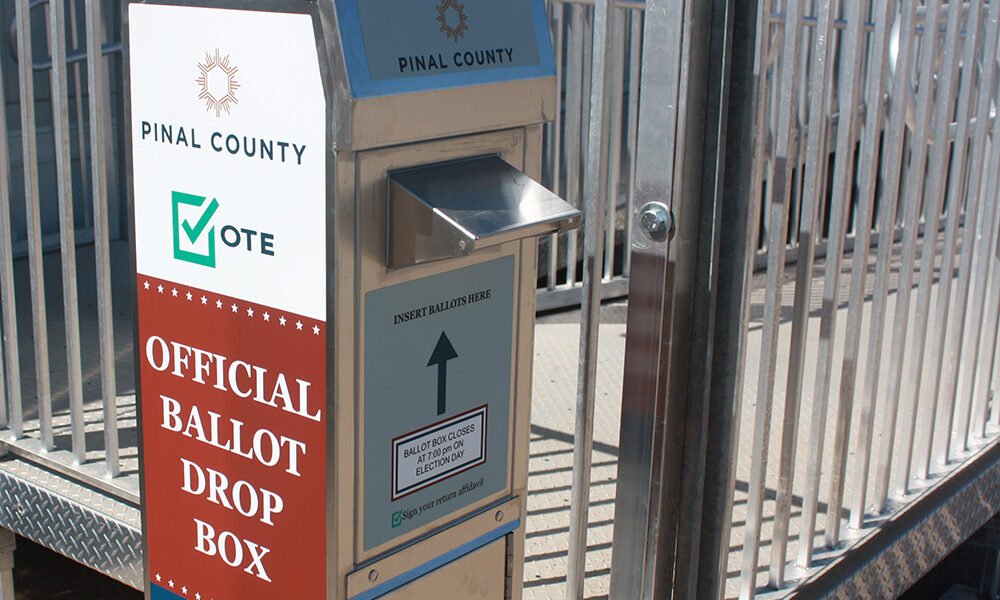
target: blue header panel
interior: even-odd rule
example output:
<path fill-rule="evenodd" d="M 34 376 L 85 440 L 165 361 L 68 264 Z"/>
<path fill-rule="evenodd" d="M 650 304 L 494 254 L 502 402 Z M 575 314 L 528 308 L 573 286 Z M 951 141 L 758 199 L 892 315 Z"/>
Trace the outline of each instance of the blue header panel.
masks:
<path fill-rule="evenodd" d="M 351 86 L 355 97 L 367 97 L 550 76 L 555 73 L 551 44 L 543 0 L 335 0 Z"/>

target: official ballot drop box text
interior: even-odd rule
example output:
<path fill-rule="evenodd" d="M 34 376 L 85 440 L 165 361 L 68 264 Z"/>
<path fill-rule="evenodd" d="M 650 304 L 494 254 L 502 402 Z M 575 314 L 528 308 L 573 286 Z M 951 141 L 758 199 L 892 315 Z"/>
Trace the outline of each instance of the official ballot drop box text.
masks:
<path fill-rule="evenodd" d="M 137 306 L 136 354 L 140 376 L 140 416 L 147 597 L 208 599 L 519 598 L 524 540 L 537 236 L 579 225 L 580 213 L 538 184 L 543 123 L 557 111 L 553 59 L 542 0 L 411 0 L 229 1 L 200 3 L 129 3 L 126 18 L 126 61 Z"/>

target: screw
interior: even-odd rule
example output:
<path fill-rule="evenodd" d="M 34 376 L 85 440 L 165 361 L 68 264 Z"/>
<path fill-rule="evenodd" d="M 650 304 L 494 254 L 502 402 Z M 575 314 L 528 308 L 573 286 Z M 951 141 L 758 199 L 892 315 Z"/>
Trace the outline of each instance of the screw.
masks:
<path fill-rule="evenodd" d="M 375 582 L 378 578 L 379 575 L 377 570 L 376 569 L 372 569 L 368 574 L 368 578 L 370 582 Z"/>
<path fill-rule="evenodd" d="M 495 519 L 497 522 L 501 522 L 504 518 L 504 514 L 502 510 L 498 510 L 495 514 Z"/>
<path fill-rule="evenodd" d="M 465 252 L 467 245 L 466 241 L 462 240 L 461 239 L 458 243 L 458 250 L 461 252 Z"/>
<path fill-rule="evenodd" d="M 665 241 L 672 236 L 674 227 L 672 215 L 669 208 L 665 204 L 658 202 L 650 202 L 643 206 L 640 210 L 639 220 L 640 226 L 647 237 L 652 241 L 661 242 Z"/>

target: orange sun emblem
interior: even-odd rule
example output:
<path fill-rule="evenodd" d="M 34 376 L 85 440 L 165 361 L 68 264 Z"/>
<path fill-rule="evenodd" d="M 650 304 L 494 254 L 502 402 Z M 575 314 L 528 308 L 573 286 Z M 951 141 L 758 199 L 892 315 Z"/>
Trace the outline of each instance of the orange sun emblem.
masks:
<path fill-rule="evenodd" d="M 440 31 L 445 33 L 447 37 L 457 42 L 459 39 L 463 38 L 465 33 L 469 28 L 467 24 L 467 16 L 464 10 L 464 4 L 460 4 L 455 0 L 441 0 L 441 3 L 436 7 L 438 15 L 437 20 L 440 24 Z"/>
<path fill-rule="evenodd" d="M 206 111 L 214 110 L 218 118 L 224 112 L 229 114 L 232 105 L 238 104 L 238 100 L 235 94 L 240 85 L 235 77 L 239 67 L 231 65 L 229 56 L 220 57 L 220 50 L 216 49 L 214 55 L 206 53 L 204 62 L 199 62 L 198 67 L 200 74 L 196 80 L 196 84 L 200 87 L 198 98 L 206 102 Z"/>

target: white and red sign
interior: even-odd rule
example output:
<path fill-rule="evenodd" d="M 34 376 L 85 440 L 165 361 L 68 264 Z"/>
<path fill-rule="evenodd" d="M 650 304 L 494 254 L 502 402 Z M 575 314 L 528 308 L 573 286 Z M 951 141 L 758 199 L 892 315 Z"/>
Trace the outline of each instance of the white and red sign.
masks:
<path fill-rule="evenodd" d="M 205 599 L 321 598 L 325 596 L 327 383 L 326 378 L 326 109 L 310 15 L 134 4 L 129 7 L 129 49 L 139 338 L 142 446 L 149 588 L 152 597 Z"/>

